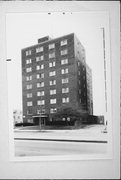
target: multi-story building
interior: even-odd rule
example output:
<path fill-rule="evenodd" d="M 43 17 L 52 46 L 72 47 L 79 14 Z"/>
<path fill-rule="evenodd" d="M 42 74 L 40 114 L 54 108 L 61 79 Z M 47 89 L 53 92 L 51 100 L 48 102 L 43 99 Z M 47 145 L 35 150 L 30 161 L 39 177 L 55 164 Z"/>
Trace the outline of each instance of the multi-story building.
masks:
<path fill-rule="evenodd" d="M 81 43 L 76 37 L 74 33 L 67 35 L 55 39 L 51 39 L 47 36 L 38 40 L 38 44 L 22 49 L 22 66 L 23 104 L 23 114 L 25 122 L 29 121 L 39 124 L 40 118 L 42 122 L 47 121 L 52 121 L 52 115 L 57 112 L 58 108 L 64 107 L 68 107 L 80 109 L 84 110 L 92 114 L 92 88 L 91 75 L 90 70 L 86 70 L 85 50 Z"/>
<path fill-rule="evenodd" d="M 20 110 L 14 110 L 13 113 L 14 125 L 18 124 L 23 122 L 22 113 L 22 111 Z"/>

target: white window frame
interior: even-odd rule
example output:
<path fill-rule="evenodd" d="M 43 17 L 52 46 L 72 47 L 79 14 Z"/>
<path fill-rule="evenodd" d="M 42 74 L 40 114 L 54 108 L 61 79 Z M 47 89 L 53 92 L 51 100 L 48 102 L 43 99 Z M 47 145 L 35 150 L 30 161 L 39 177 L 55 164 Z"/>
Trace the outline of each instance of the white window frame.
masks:
<path fill-rule="evenodd" d="M 33 105 L 32 101 L 28 101 L 27 104 L 27 106 L 32 106 Z"/>
<path fill-rule="evenodd" d="M 57 108 L 51 108 L 50 111 L 50 113 L 56 113 L 57 112 Z"/>
<path fill-rule="evenodd" d="M 49 76 L 55 76 L 56 75 L 56 71 L 51 71 L 50 73 L 49 71 Z"/>
<path fill-rule="evenodd" d="M 68 50 L 66 49 L 62 50 L 61 51 L 61 55 L 65 55 L 68 54 Z"/>
<path fill-rule="evenodd" d="M 65 97 L 67 98 L 62 98 L 62 103 L 69 103 L 69 97 Z"/>
<path fill-rule="evenodd" d="M 30 76 L 26 76 L 26 81 L 31 81 L 32 79 L 32 75 Z"/>
<path fill-rule="evenodd" d="M 51 49 L 55 48 L 55 43 L 51 43 L 50 45 L 49 43 L 49 49 Z"/>
<path fill-rule="evenodd" d="M 36 53 L 41 52 L 43 52 L 44 49 L 42 45 L 41 47 L 37 47 L 36 49 Z"/>
<path fill-rule="evenodd" d="M 38 91 L 37 94 L 37 96 L 44 96 L 45 94 L 45 92 L 43 91 Z"/>
<path fill-rule="evenodd" d="M 61 74 L 67 74 L 68 72 L 68 68 L 64 68 L 66 69 L 61 69 Z"/>
<path fill-rule="evenodd" d="M 49 63 L 49 67 L 55 67 L 55 61 Z"/>
<path fill-rule="evenodd" d="M 44 64 L 41 64 L 40 67 L 40 69 L 44 69 Z"/>
<path fill-rule="evenodd" d="M 40 70 L 40 66 L 38 64 L 36 67 L 36 70 Z"/>
<path fill-rule="evenodd" d="M 55 52 L 51 53 L 49 53 L 49 60 L 51 58 L 55 58 Z"/>
<path fill-rule="evenodd" d="M 26 60 L 26 64 L 28 64 L 32 63 L 32 59 L 31 58 Z"/>
<path fill-rule="evenodd" d="M 56 104 L 56 98 L 52 99 L 50 99 L 50 104 Z"/>
<path fill-rule="evenodd" d="M 62 88 L 62 93 L 69 93 L 69 88 L 68 87 L 66 88 Z"/>
<path fill-rule="evenodd" d="M 61 40 L 61 46 L 66 45 L 67 45 L 67 39 L 63 39 L 65 40 Z"/>
<path fill-rule="evenodd" d="M 52 95 L 56 94 L 56 89 L 52 89 L 51 91 L 50 89 L 50 95 Z"/>
<path fill-rule="evenodd" d="M 62 78 L 62 84 L 68 83 L 69 81 L 69 79 L 68 78 L 64 78 L 63 80 Z"/>
<path fill-rule="evenodd" d="M 45 100 L 38 100 L 37 103 L 37 105 L 45 105 Z"/>
<path fill-rule="evenodd" d="M 32 71 L 32 67 L 28 67 L 27 69 L 26 67 L 26 72 L 31 72 Z"/>
<path fill-rule="evenodd" d="M 27 93 L 27 98 L 32 98 L 32 93 Z"/>
<path fill-rule="evenodd" d="M 61 61 L 61 65 L 68 64 L 68 59 L 66 58 L 67 59 L 62 59 Z"/>
<path fill-rule="evenodd" d="M 56 80 L 51 80 L 50 82 L 50 86 L 55 85 L 56 85 Z"/>
<path fill-rule="evenodd" d="M 26 89 L 32 89 L 32 84 L 28 84 L 30 85 L 26 85 Z"/>
<path fill-rule="evenodd" d="M 27 50 L 26 52 L 26 56 L 31 55 L 31 50 Z"/>

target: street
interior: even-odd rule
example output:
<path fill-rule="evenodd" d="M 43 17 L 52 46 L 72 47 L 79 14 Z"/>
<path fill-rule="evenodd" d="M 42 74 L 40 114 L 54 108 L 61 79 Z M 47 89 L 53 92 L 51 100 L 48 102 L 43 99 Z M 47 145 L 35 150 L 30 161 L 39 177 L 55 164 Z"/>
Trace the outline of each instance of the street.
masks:
<path fill-rule="evenodd" d="M 106 151 L 107 143 L 102 143 L 84 142 L 70 142 L 50 141 L 32 140 L 15 140 L 15 156 L 32 156 L 57 155 L 68 155 L 73 154 L 71 155 L 78 154 L 92 154 L 97 153 L 97 154 L 101 153 L 105 153 Z"/>

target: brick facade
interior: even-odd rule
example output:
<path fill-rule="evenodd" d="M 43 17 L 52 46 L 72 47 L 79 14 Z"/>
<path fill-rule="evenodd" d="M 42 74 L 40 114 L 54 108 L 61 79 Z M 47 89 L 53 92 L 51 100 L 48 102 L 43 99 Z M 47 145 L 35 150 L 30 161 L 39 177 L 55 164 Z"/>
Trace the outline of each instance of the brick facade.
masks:
<path fill-rule="evenodd" d="M 38 116 L 38 109 L 42 114 L 42 111 L 49 117 L 54 113 L 50 111 L 53 109 L 57 110 L 58 108 L 66 106 L 79 109 L 83 109 L 89 112 L 91 112 L 89 108 L 93 108 L 88 104 L 90 97 L 87 92 L 87 76 L 85 56 L 85 52 L 84 48 L 72 32 L 71 34 L 54 39 L 50 39 L 48 36 L 38 40 L 38 44 L 22 49 L 22 80 L 23 102 L 23 109 L 24 121 L 33 120 L 33 116 L 34 117 Z M 42 82 L 44 83 L 44 87 L 37 87 L 37 83 Z M 44 96 L 37 96 L 37 92 L 42 92 L 40 91 L 44 91 Z M 56 99 L 56 104 L 50 104 L 51 99 Z M 37 105 L 37 101 L 41 101 L 41 103 L 46 103 L 43 105 Z M 51 94 L 50 96 L 50 89 L 52 93 L 56 91 L 56 94 Z M 69 81 L 63 84 L 62 81 L 67 81 L 65 80 Z M 52 85 L 51 83 L 55 82 L 56 80 L 56 84 Z M 67 90 L 67 93 L 63 93 L 61 92 Z M 42 69 L 40 69 L 36 66 L 41 66 Z M 39 73 L 43 77 L 39 78 Z M 69 100 L 69 102 L 65 103 L 66 100 Z M 31 104 L 27 102 L 32 102 Z M 28 107 L 27 104 L 28 103 Z"/>

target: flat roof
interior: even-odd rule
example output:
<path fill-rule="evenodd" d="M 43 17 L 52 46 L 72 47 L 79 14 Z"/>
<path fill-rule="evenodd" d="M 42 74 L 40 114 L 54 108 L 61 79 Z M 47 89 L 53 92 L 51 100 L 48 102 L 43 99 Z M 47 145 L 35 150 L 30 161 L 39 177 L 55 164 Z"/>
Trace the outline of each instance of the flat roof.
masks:
<path fill-rule="evenodd" d="M 35 44 L 36 45 L 29 46 L 25 48 L 22 48 L 22 50 L 28 49 L 33 47 L 36 46 L 41 45 L 42 43 L 42 45 L 49 42 L 54 41 L 58 39 L 63 38 L 67 36 L 74 35 L 74 33 L 72 33 L 62 36 L 52 39 L 49 40 L 44 42 Z M 40 37 L 40 39 L 41 39 L 41 38 Z"/>

